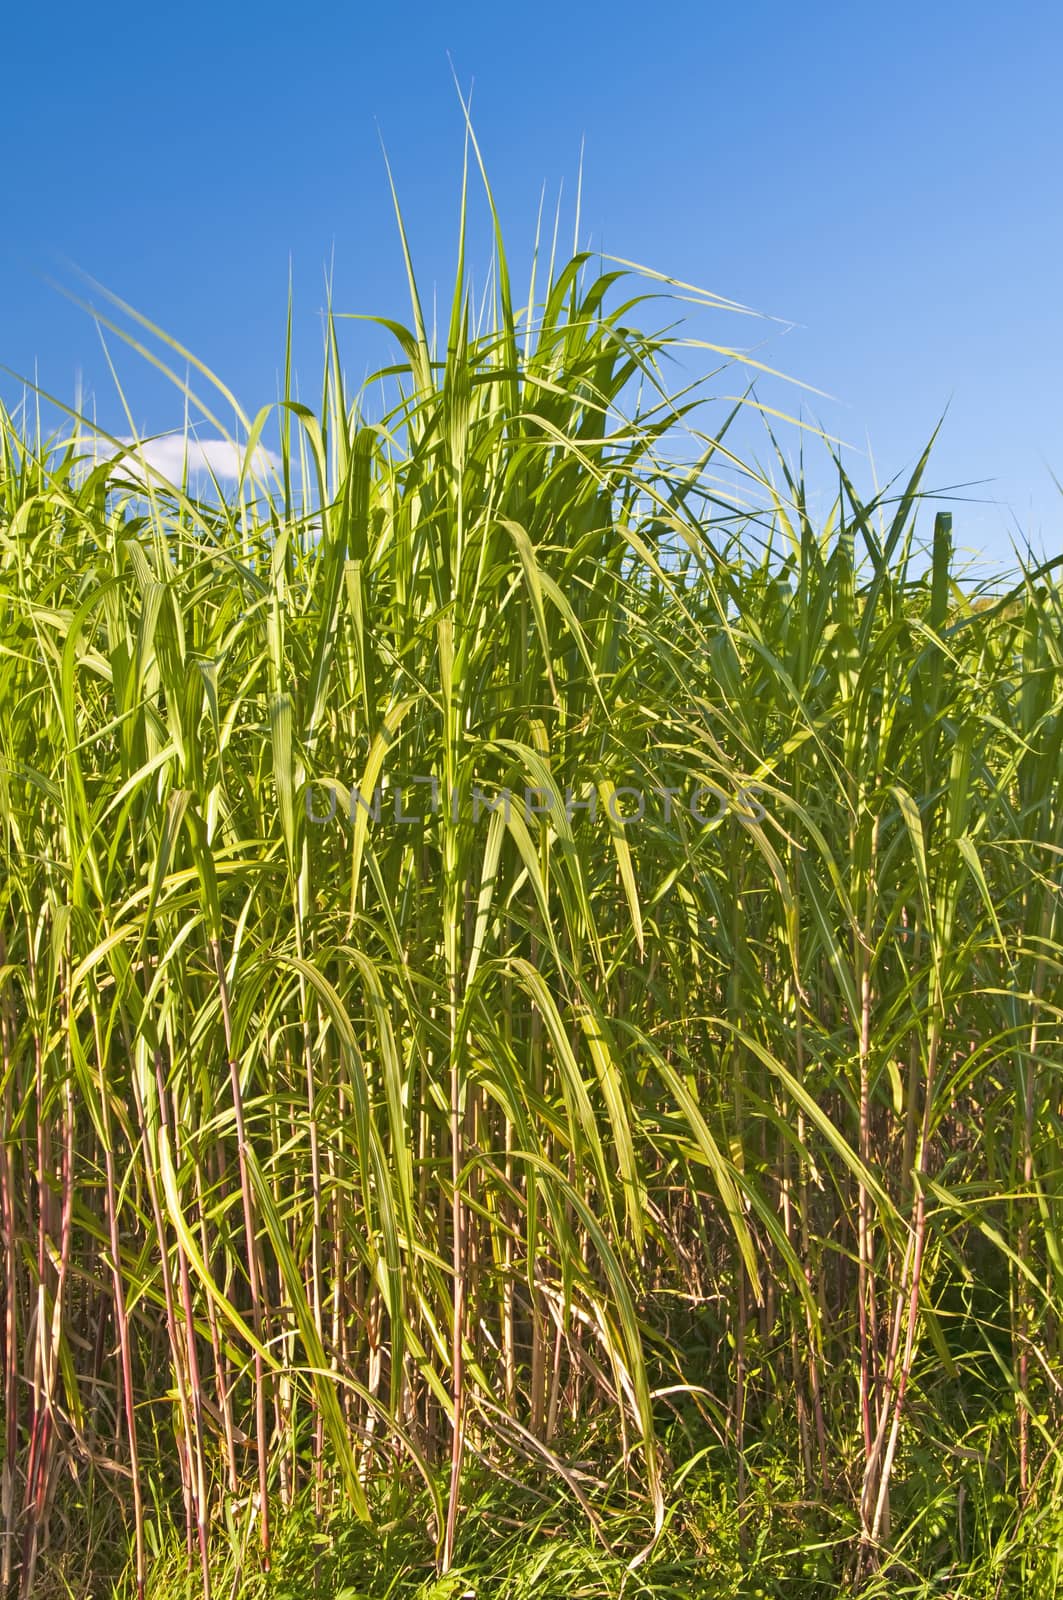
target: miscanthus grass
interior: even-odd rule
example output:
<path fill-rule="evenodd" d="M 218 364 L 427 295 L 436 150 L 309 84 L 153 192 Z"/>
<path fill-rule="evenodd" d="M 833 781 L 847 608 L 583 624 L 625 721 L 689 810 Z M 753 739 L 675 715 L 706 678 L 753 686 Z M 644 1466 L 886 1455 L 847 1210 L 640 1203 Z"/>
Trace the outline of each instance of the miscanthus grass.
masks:
<path fill-rule="evenodd" d="M 665 1593 L 1055 1594 L 1061 1570 L 1061 938 L 1063 597 L 1052 565 L 978 592 L 960 581 L 947 514 L 924 533 L 922 474 L 866 502 L 837 465 L 837 504 L 815 523 L 799 475 L 743 467 L 693 391 L 671 392 L 666 371 L 683 335 L 648 333 L 663 284 L 552 257 L 517 308 L 499 236 L 490 296 L 474 308 L 462 258 L 446 334 L 430 338 L 417 295 L 381 381 L 348 394 L 339 352 L 349 327 L 330 315 L 320 405 L 283 401 L 252 418 L 183 350 L 120 307 L 116 316 L 204 389 L 201 415 L 235 417 L 242 481 L 198 496 L 137 458 L 47 442 L 6 415 L 0 424 L 0 975 L 3 1438 L 0 1585 L 13 1595 L 127 1593 L 414 1593 L 431 1569 L 486 1592 Z"/>

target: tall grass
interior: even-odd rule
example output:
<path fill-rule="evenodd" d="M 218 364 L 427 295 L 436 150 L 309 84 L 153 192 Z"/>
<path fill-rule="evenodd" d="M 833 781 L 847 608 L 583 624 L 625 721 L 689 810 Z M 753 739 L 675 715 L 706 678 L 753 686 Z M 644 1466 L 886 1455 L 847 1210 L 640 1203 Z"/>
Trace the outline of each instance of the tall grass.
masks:
<path fill-rule="evenodd" d="M 1060 907 L 1063 598 L 1052 566 L 980 595 L 960 584 L 947 515 L 921 548 L 921 464 L 902 489 L 862 501 L 838 464 L 839 499 L 820 527 L 780 453 L 774 479 L 740 463 L 691 393 L 671 394 L 664 373 L 683 335 L 641 332 L 664 285 L 551 258 L 517 309 L 499 236 L 491 297 L 477 319 L 461 255 L 445 344 L 429 338 L 411 270 L 412 313 L 386 374 L 355 396 L 344 388 L 341 318 L 328 316 L 322 400 L 315 411 L 291 398 L 234 424 L 246 466 L 236 492 L 197 496 L 142 464 L 92 466 L 5 416 L 0 425 L 0 806 L 4 1441 L 0 1581 L 28 1597 L 63 1544 L 79 1552 L 83 1587 L 122 1527 L 142 1596 L 167 1517 L 175 1511 L 205 1595 L 220 1540 L 250 1575 L 270 1563 L 275 1521 L 300 1504 L 384 1521 L 419 1492 L 440 1569 L 460 1556 L 468 1474 L 540 1475 L 629 1563 L 647 1552 L 685 1484 L 710 1471 L 731 1483 L 748 1553 L 772 1473 L 835 1527 L 835 1579 L 858 1581 L 976 1557 L 999 1593 L 1015 1571 L 1050 1594 L 1060 1582 Z M 231 415 L 234 398 L 197 365 L 203 415 Z M 118 308 L 178 368 L 190 355 Z M 277 472 L 258 475 L 270 438 Z"/>

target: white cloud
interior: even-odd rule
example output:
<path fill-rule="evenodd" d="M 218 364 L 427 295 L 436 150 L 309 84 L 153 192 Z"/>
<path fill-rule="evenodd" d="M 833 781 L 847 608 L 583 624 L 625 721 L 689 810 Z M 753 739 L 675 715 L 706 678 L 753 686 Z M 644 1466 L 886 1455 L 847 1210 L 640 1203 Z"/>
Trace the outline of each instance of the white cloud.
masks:
<path fill-rule="evenodd" d="M 124 438 L 121 444 L 135 447 L 121 452 L 121 471 L 124 476 L 140 481 L 153 475 L 144 470 L 144 464 L 174 484 L 180 484 L 186 468 L 190 479 L 201 477 L 208 481 L 211 473 L 221 482 L 236 482 L 243 471 L 246 451 L 231 441 L 221 439 L 199 440 L 177 433 L 140 441 Z M 280 468 L 280 457 L 260 446 L 253 451 L 250 473 L 261 481 Z M 119 453 L 105 441 L 96 439 L 93 453 L 97 462 L 117 457 Z"/>

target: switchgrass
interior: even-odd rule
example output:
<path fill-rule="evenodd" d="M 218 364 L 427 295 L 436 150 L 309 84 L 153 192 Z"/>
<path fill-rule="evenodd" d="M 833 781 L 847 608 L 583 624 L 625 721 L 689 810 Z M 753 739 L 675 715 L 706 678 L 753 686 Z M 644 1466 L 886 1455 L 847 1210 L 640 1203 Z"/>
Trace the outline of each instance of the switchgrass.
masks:
<path fill-rule="evenodd" d="M 667 364 L 691 342 L 644 329 L 666 284 L 551 257 L 518 310 L 498 235 L 491 296 L 473 312 L 462 250 L 445 341 L 429 337 L 412 273 L 410 326 L 390 322 L 395 362 L 357 395 L 343 382 L 341 318 L 329 313 L 320 406 L 284 399 L 252 418 L 181 348 L 120 306 L 115 318 L 212 393 L 188 398 L 209 420 L 231 415 L 245 470 L 235 491 L 197 495 L 127 454 L 125 467 L 0 420 L 0 799 L 4 1450 L 1 1582 L 18 1594 L 99 1592 L 126 1559 L 131 1593 L 283 1592 L 409 1594 L 433 1571 L 505 1593 L 709 1593 L 1055 1594 L 1060 1589 L 1060 1113 L 1063 598 L 1053 565 L 976 593 L 960 581 L 947 515 L 922 547 L 922 460 L 907 484 L 862 500 L 837 460 L 838 502 L 820 526 L 780 451 L 773 478 L 740 462 L 694 391 L 669 392 Z M 486 1553 L 510 1518 L 511 1567 Z"/>

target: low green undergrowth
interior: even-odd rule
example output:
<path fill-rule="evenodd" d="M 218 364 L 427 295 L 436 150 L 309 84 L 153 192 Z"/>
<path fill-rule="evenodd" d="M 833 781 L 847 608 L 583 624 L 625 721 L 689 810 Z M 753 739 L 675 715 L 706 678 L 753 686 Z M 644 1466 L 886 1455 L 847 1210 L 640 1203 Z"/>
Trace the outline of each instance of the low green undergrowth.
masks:
<path fill-rule="evenodd" d="M 909 1479 L 901 1499 L 914 1502 L 910 1537 L 875 1576 L 855 1588 L 848 1573 L 859 1529 L 849 1504 L 810 1502 L 792 1476 L 787 1448 L 757 1474 L 742 1513 L 736 1506 L 734 1481 L 723 1462 L 695 1461 L 671 1501 L 664 1529 L 641 1563 L 631 1568 L 653 1533 L 650 1521 L 619 1512 L 604 1525 L 609 1547 L 591 1534 L 577 1507 L 559 1500 L 549 1482 L 501 1485 L 491 1474 L 472 1471 L 466 1490 L 466 1511 L 453 1569 L 440 1578 L 434 1558 L 430 1501 L 394 1496 L 381 1504 L 371 1527 L 345 1513 L 318 1516 L 309 1501 L 292 1510 L 278 1527 L 271 1575 L 255 1571 L 253 1531 L 233 1525 L 214 1550 L 216 1591 L 250 1600 L 531 1600 L 840 1600 L 859 1593 L 863 1600 L 1019 1600 L 1058 1593 L 1063 1507 L 1045 1506 L 1017 1522 L 1015 1504 L 979 1472 L 952 1473 L 942 1481 L 929 1460 Z M 161 1600 L 192 1600 L 199 1592 L 199 1576 L 179 1529 L 163 1530 L 151 1522 L 149 1593 Z M 132 1570 L 122 1580 L 97 1576 L 92 1594 L 128 1600 L 135 1592 Z M 71 1588 L 79 1590 L 71 1563 Z"/>

